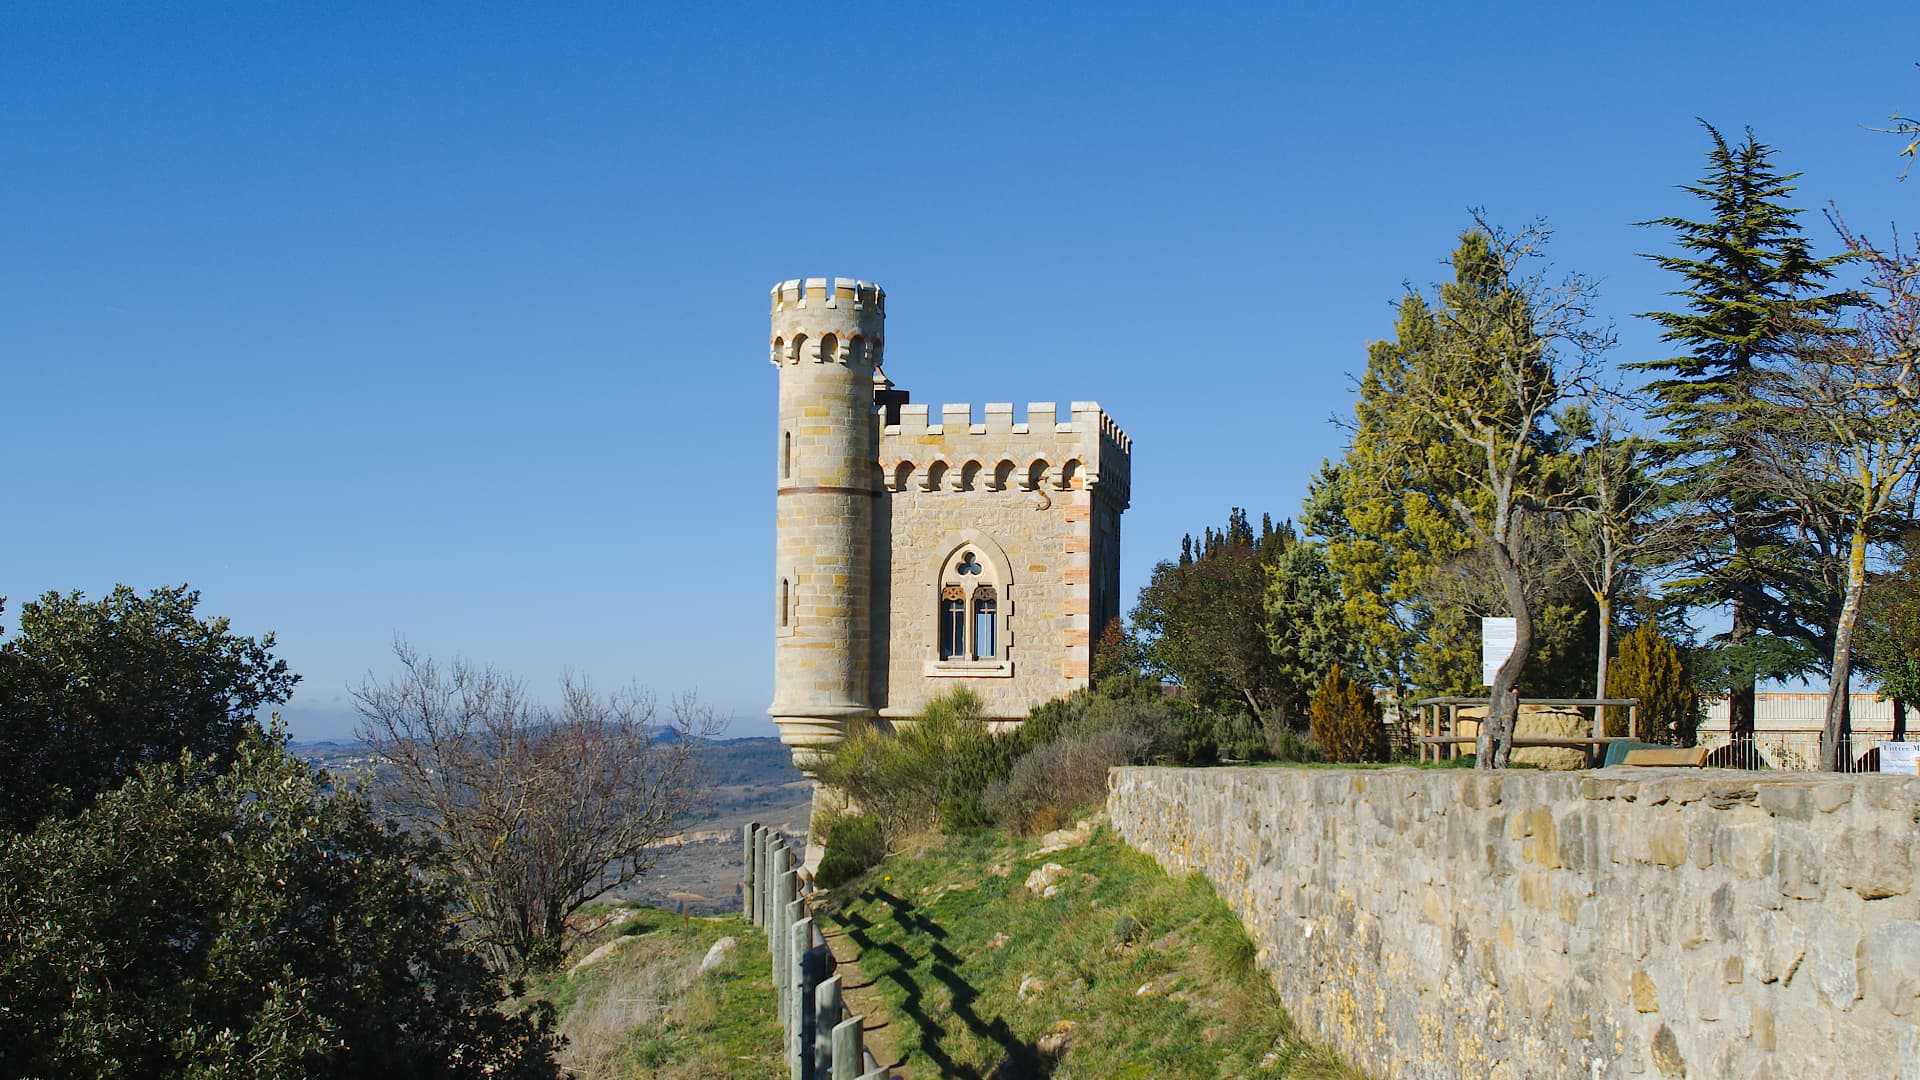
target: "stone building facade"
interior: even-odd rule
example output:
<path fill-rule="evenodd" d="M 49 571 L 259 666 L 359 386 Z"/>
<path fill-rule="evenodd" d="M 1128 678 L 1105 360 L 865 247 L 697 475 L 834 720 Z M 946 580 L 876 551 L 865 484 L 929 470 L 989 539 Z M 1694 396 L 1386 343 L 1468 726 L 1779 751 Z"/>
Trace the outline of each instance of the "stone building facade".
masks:
<path fill-rule="evenodd" d="M 772 289 L 770 359 L 780 373 L 776 462 L 775 699 L 769 710 L 799 764 L 838 741 L 852 723 L 913 717 L 929 698 L 963 685 L 978 693 L 993 719 L 1021 720 L 1032 706 L 1086 684 L 1099 631 L 1119 613 L 1119 520 L 1129 501 L 1130 439 L 1094 402 L 1074 402 L 1063 416 L 1053 403 L 1031 403 L 1018 423 L 1011 403 L 988 403 L 977 416 L 971 405 L 917 406 L 883 374 L 886 293 L 872 283 L 843 278 L 782 281 Z"/>

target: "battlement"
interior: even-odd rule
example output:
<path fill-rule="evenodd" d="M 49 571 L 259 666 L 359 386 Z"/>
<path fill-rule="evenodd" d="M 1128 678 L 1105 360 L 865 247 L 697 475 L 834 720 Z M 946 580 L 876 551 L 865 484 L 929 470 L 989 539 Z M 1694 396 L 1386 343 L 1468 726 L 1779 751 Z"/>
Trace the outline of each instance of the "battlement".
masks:
<path fill-rule="evenodd" d="M 876 283 L 841 277 L 816 277 L 781 281 L 770 289 L 772 312 L 777 312 L 816 307 L 836 308 L 840 307 L 869 308 L 885 312 L 885 291 Z"/>
<path fill-rule="evenodd" d="M 982 418 L 976 423 L 971 403 L 941 404 L 937 421 L 929 404 L 905 404 L 900 406 L 900 423 L 882 426 L 881 437 L 904 436 L 1096 434 L 1105 438 L 1122 454 L 1130 453 L 1131 439 L 1096 402 L 1076 401 L 1071 403 L 1068 419 L 1059 419 L 1057 402 L 1028 402 L 1025 423 L 1015 423 L 1013 403 L 986 403 Z"/>
<path fill-rule="evenodd" d="M 1005 490 L 1010 484 L 1028 490 L 1044 486 L 1062 489 L 1099 486 L 1124 507 L 1129 498 L 1131 439 L 1096 402 L 1073 402 L 1065 419 L 1054 402 L 1028 403 L 1024 421 L 1016 423 L 1013 403 L 988 403 L 977 419 L 972 404 L 942 404 L 937 413 L 927 404 L 901 404 L 898 424 L 881 424 L 878 459 L 889 491 Z"/>

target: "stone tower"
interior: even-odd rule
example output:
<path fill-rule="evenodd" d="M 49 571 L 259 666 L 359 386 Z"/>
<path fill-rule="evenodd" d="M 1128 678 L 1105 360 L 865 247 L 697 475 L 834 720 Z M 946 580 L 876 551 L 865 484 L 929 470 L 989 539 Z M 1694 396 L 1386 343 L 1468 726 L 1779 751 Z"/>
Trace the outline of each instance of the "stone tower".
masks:
<path fill-rule="evenodd" d="M 799 766 L 806 770 L 812 757 L 838 742 L 849 723 L 874 715 L 872 668 L 874 505 L 879 496 L 874 380 L 884 338 L 884 292 L 876 284 L 844 278 L 808 278 L 783 281 L 771 289 L 771 361 L 779 370 L 776 464 L 776 633 L 774 701 L 768 711 Z"/>

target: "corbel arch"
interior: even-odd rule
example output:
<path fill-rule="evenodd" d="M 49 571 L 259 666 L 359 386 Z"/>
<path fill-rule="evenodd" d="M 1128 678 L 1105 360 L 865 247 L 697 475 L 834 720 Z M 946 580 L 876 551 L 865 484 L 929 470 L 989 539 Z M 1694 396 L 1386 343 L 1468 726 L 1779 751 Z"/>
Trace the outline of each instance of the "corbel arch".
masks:
<path fill-rule="evenodd" d="M 936 459 L 927 466 L 921 486 L 924 491 L 937 492 L 943 489 L 948 468 L 947 461 Z"/>
<path fill-rule="evenodd" d="M 1081 461 L 1077 458 L 1071 458 L 1064 463 L 1059 471 L 1058 486 L 1061 490 L 1076 490 L 1082 487 L 1082 478 L 1083 470 Z"/>

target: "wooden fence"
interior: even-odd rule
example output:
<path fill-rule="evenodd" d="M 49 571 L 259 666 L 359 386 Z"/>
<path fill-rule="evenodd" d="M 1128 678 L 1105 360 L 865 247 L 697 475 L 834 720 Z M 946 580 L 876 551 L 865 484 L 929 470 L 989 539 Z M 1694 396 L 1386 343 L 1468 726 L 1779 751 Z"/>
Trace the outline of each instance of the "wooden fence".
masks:
<path fill-rule="evenodd" d="M 863 1045 L 864 1018 L 850 1014 L 843 1003 L 841 977 L 834 973 L 835 961 L 807 908 L 813 881 L 785 836 L 756 822 L 744 827 L 743 880 L 743 915 L 768 934 L 772 981 L 779 994 L 779 1007 L 785 1030 L 785 1053 L 793 1080 L 891 1080 L 891 1075 Z"/>

